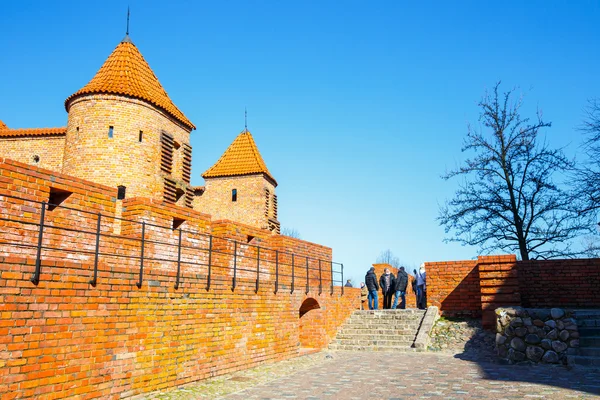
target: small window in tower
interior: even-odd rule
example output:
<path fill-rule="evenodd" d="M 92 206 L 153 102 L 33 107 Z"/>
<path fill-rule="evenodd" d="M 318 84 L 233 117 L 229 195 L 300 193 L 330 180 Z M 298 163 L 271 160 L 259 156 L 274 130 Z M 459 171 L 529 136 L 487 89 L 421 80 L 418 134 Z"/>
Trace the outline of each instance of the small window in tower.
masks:
<path fill-rule="evenodd" d="M 76 127 L 76 132 L 79 133 L 79 127 Z"/>
<path fill-rule="evenodd" d="M 113 138 L 113 132 L 114 128 L 113 126 L 109 126 L 108 134 L 108 138 Z"/>
<path fill-rule="evenodd" d="M 139 132 L 139 142 L 142 142 L 143 140 L 143 132 L 141 129 Z"/>
<path fill-rule="evenodd" d="M 237 189 L 232 189 L 232 202 L 236 202 L 237 200 Z"/>
<path fill-rule="evenodd" d="M 39 163 L 40 159 L 39 155 L 34 155 L 32 158 L 32 159 L 35 164 Z"/>

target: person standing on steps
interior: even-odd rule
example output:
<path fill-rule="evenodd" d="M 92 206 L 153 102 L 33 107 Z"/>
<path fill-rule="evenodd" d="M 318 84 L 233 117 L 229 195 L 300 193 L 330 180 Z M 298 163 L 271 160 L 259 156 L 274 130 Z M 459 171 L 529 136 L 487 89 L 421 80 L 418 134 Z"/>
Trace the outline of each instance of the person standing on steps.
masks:
<path fill-rule="evenodd" d="M 399 306 L 400 309 L 406 309 L 406 300 L 405 296 L 408 283 L 408 275 L 405 271 L 405 267 L 400 267 L 395 281 L 395 285 L 394 289 L 395 295 L 394 301 L 391 309 L 396 309 L 398 306 L 398 301 L 401 297 L 401 302 Z"/>
<path fill-rule="evenodd" d="M 380 278 L 380 282 L 379 282 L 384 298 L 383 305 L 383 309 L 391 309 L 391 300 L 394 293 L 395 279 L 394 275 L 390 272 L 389 268 L 385 268 L 384 273 Z"/>
<path fill-rule="evenodd" d="M 361 310 L 365 310 L 367 306 L 367 302 L 369 293 L 369 291 L 364 282 L 362 282 L 360 283 L 361 293 Z"/>
<path fill-rule="evenodd" d="M 426 290 L 426 273 L 424 264 L 421 264 L 419 271 L 420 272 L 414 271 L 415 275 L 416 284 L 417 290 L 416 297 L 417 295 L 417 308 L 422 309 L 426 309 L 426 300 L 425 296 Z"/>
<path fill-rule="evenodd" d="M 376 276 L 374 267 L 371 267 L 367 273 L 365 277 L 365 283 L 368 290 L 368 305 L 370 310 L 378 310 L 378 293 L 379 287 Z"/>

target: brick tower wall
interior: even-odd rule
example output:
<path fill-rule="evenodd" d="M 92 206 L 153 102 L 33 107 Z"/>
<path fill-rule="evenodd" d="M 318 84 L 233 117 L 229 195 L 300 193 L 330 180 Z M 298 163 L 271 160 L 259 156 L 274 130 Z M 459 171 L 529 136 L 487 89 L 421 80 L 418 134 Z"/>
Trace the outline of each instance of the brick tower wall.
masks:
<path fill-rule="evenodd" d="M 145 101 L 121 96 L 102 94 L 82 96 L 71 101 L 69 111 L 63 166 L 63 173 L 112 187 L 123 185 L 127 187 L 127 197 L 140 196 L 163 200 L 164 174 L 161 170 L 161 132 L 168 132 L 177 143 L 189 145 L 189 131 L 168 115 Z M 174 151 L 172 163 L 172 177 L 180 181 L 183 175 L 182 162 L 184 145 Z M 108 137 L 109 126 L 113 126 L 113 138 Z M 142 142 L 138 140 L 142 130 Z"/>
<path fill-rule="evenodd" d="M 62 172 L 62 167 L 64 152 L 65 136 L 43 136 L 41 137 L 0 138 L 0 157 L 6 157 L 26 164 L 33 165 L 58 172 Z M 39 162 L 33 161 L 36 154 L 39 158 Z"/>
<path fill-rule="evenodd" d="M 275 216 L 274 206 L 275 186 L 261 174 L 257 175 L 238 176 L 218 178 L 206 178 L 204 194 L 195 197 L 193 205 L 194 210 L 212 215 L 214 219 L 225 219 L 237 221 L 261 229 L 269 229 L 268 220 L 270 216 Z M 237 201 L 232 201 L 232 189 L 237 189 Z M 265 194 L 268 189 L 270 196 L 268 203 Z"/>

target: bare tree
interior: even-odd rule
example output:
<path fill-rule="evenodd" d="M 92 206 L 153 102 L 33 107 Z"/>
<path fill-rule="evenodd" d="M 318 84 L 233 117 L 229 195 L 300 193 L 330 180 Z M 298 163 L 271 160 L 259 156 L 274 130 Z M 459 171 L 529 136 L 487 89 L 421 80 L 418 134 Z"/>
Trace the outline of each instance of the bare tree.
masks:
<path fill-rule="evenodd" d="M 390 249 L 389 249 L 382 251 L 379 255 L 376 260 L 376 263 L 383 263 L 391 265 L 392 267 L 399 268 L 400 266 L 400 261 L 398 257 L 396 257 Z"/>
<path fill-rule="evenodd" d="M 553 149 L 539 139 L 540 130 L 552 126 L 549 122 L 543 121 L 541 113 L 537 113 L 535 122 L 521 116 L 522 96 L 514 99 L 514 89 L 499 95 L 499 82 L 490 93 L 486 93 L 478 105 L 481 109 L 479 121 L 484 127 L 479 129 L 469 125 L 467 134 L 462 151 L 473 154 L 460 166 L 442 177 L 446 180 L 459 177 L 464 178 L 453 198 L 440 208 L 438 220 L 448 235 L 451 231 L 456 235 L 444 240 L 477 246 L 485 253 L 494 250 L 517 252 L 522 260 L 571 256 L 576 254 L 571 249 L 571 241 L 585 229 L 582 221 L 572 209 L 569 193 L 554 183 L 555 176 L 572 170 L 574 163 L 565 157 L 561 149 Z"/>
<path fill-rule="evenodd" d="M 585 152 L 587 156 L 577 173 L 577 179 L 573 180 L 577 183 L 577 189 L 578 198 L 581 202 L 580 207 L 581 212 L 592 217 L 596 217 L 600 208 L 600 102 L 598 99 L 591 100 L 586 110 L 587 116 L 581 129 L 586 136 L 583 146 Z"/>
<path fill-rule="evenodd" d="M 281 229 L 281 235 L 282 235 L 298 239 L 302 239 L 301 238 L 299 231 L 294 228 L 291 228 L 285 227 Z"/>

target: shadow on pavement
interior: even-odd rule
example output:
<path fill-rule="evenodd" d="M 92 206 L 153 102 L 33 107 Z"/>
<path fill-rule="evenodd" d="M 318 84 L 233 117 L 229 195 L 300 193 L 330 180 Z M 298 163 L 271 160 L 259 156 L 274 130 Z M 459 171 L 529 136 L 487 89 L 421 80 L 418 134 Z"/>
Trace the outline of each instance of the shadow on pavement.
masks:
<path fill-rule="evenodd" d="M 569 367 L 562 365 L 549 364 L 525 365 L 511 365 L 506 361 L 498 358 L 494 348 L 494 344 L 489 345 L 489 338 L 495 336 L 492 332 L 481 329 L 466 342 L 464 351 L 453 357 L 478 364 L 483 379 L 506 382 L 518 382 L 536 384 L 575 390 L 600 396 L 600 369 L 596 367 L 589 367 L 579 366 Z M 470 327 L 482 326 L 480 320 L 476 319 L 471 320 L 460 319 L 467 322 Z"/>

